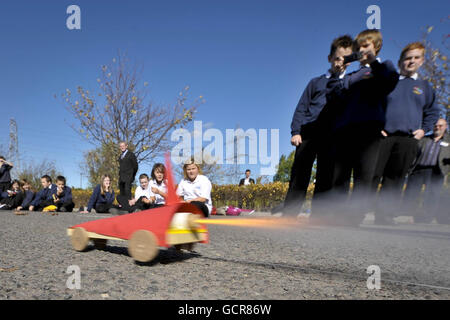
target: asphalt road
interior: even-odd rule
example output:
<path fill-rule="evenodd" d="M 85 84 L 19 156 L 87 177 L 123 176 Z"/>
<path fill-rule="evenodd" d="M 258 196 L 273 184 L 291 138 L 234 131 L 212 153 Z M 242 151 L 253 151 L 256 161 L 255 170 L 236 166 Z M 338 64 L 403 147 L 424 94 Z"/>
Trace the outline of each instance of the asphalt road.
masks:
<path fill-rule="evenodd" d="M 414 225 L 405 223 L 390 227 L 371 226 L 369 221 L 358 228 L 344 227 L 324 227 L 300 226 L 274 229 L 209 225 L 210 243 L 195 245 L 195 252 L 178 252 L 173 249 L 162 249 L 155 260 L 147 264 L 135 263 L 128 253 L 126 242 L 110 241 L 105 250 L 97 250 L 90 246 L 86 252 L 78 252 L 72 249 L 66 228 L 82 222 L 109 217 L 110 215 L 63 213 L 53 216 L 36 212 L 20 217 L 9 211 L 1 211 L 0 219 L 0 299 L 234 299 L 289 299 L 450 299 L 450 225 Z M 380 289 L 368 289 L 367 282 L 369 275 L 367 268 L 372 265 L 378 266 L 380 271 Z M 66 272 L 70 266 L 78 266 L 80 273 L 80 289 L 69 289 L 66 282 L 72 274 Z M 225 217 L 225 219 L 260 219 L 266 213 L 255 213 L 248 217 Z"/>

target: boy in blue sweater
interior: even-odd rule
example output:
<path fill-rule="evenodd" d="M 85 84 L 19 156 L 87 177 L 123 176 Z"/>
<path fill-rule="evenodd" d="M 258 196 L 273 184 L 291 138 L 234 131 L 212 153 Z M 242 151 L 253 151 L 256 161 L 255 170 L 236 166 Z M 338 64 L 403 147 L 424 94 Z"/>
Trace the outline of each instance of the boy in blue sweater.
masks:
<path fill-rule="evenodd" d="M 54 204 L 53 201 L 52 195 L 56 190 L 56 185 L 52 183 L 52 180 L 50 176 L 46 175 L 45 175 L 41 177 L 41 184 L 43 188 L 36 194 L 34 199 L 31 203 L 29 207 L 29 211 L 41 211 L 46 207 Z"/>
<path fill-rule="evenodd" d="M 74 204 L 72 199 L 72 195 L 71 188 L 66 185 L 66 180 L 64 176 L 58 176 L 56 179 L 56 186 L 57 186 L 56 190 L 53 190 L 52 196 L 54 205 L 58 207 L 58 211 L 63 212 L 72 212 L 75 205 Z"/>
<path fill-rule="evenodd" d="M 325 141 L 324 136 L 327 131 L 327 126 L 324 122 L 319 120 L 319 116 L 326 103 L 326 89 L 327 83 L 330 77 L 335 74 L 341 78 L 344 76 L 347 65 L 343 65 L 343 57 L 351 53 L 353 41 L 350 36 L 346 35 L 333 40 L 328 58 L 331 66 L 327 73 L 312 79 L 308 84 L 301 97 L 294 113 L 291 125 L 291 144 L 296 147 L 294 162 L 292 167 L 288 192 L 285 199 L 283 211 L 283 215 L 295 215 L 299 214 L 305 197 L 310 180 L 313 164 L 317 156 L 317 182 L 315 188 L 315 193 L 326 185 L 326 178 L 330 176 L 329 171 L 330 165 L 322 155 L 324 154 Z"/>
<path fill-rule="evenodd" d="M 333 195 L 337 205 L 341 205 L 340 209 L 336 205 L 336 211 L 341 215 L 339 223 L 351 225 L 359 225 L 368 211 L 368 205 L 374 193 L 370 193 L 376 166 L 382 137 L 381 132 L 385 124 L 386 97 L 394 89 L 399 76 L 390 60 L 380 63 L 376 58 L 382 48 L 382 36 L 379 30 L 365 30 L 356 37 L 354 44 L 354 51 L 361 53 L 360 64 L 361 68 L 342 79 L 332 76 L 327 85 L 327 99 L 337 106 L 334 126 L 334 148 L 335 162 L 333 178 Z M 348 194 L 350 189 L 350 180 L 353 172 L 353 188 L 350 198 Z"/>
<path fill-rule="evenodd" d="M 435 93 L 427 81 L 418 79 L 418 71 L 424 62 L 425 47 L 419 42 L 409 43 L 402 51 L 398 64 L 400 71 L 399 81 L 394 90 L 387 98 L 386 121 L 382 134 L 384 138 L 382 142 L 373 187 L 377 187 L 382 177 L 382 184 L 376 210 L 375 223 L 380 224 L 392 224 L 394 214 L 399 208 L 404 179 L 418 152 L 418 141 L 429 131 L 433 130 L 434 125 L 439 118 L 440 111 L 435 99 Z"/>

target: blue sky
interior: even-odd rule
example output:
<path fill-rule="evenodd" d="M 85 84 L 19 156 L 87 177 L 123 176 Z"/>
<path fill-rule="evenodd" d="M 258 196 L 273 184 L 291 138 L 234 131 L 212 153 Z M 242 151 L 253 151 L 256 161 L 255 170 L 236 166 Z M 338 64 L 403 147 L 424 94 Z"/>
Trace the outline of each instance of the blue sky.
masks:
<path fill-rule="evenodd" d="M 290 124 L 293 112 L 303 90 L 310 79 L 325 72 L 328 67 L 327 56 L 332 38 L 348 33 L 354 36 L 366 27 L 367 7 L 375 3 L 381 10 L 381 29 L 384 39 L 384 45 L 379 57 L 396 62 L 401 48 L 409 42 L 419 40 L 423 27 L 434 24 L 433 36 L 438 44 L 441 35 L 448 32 L 448 22 L 439 22 L 450 14 L 450 3 L 442 0 L 416 1 L 201 1 L 154 1 L 132 0 L 125 1 L 81 0 L 25 1 L 2 1 L 0 15 L 1 63 L 0 90 L 0 144 L 6 149 L 9 142 L 9 119 L 14 118 L 18 125 L 21 162 L 53 160 L 68 179 L 68 185 L 80 186 L 79 163 L 83 160 L 82 153 L 94 147 L 81 139 L 69 126 L 70 116 L 60 100 L 55 100 L 54 94 L 60 95 L 68 88 L 73 91 L 80 85 L 91 90 L 95 89 L 101 65 L 109 63 L 119 50 L 144 66 L 142 81 L 149 81 L 152 101 L 163 104 L 173 104 L 179 91 L 187 85 L 191 87 L 190 98 L 204 96 L 206 103 L 201 106 L 196 119 L 223 132 L 238 126 L 244 129 L 280 129 L 279 154 L 287 154 L 294 149 L 290 144 Z M 81 30 L 68 30 L 66 26 L 67 6 L 75 4 L 81 8 Z M 242 169 L 250 168 L 258 176 L 259 165 L 243 165 Z M 150 171 L 150 165 L 141 165 L 139 173 Z M 86 177 L 82 185 L 86 188 Z"/>

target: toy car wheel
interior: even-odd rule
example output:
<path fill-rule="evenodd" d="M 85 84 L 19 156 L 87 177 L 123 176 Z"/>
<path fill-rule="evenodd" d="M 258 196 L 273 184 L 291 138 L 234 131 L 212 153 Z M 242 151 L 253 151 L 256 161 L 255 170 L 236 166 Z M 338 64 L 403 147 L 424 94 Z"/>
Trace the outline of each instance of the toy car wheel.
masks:
<path fill-rule="evenodd" d="M 94 247 L 97 249 L 105 249 L 105 248 L 107 244 L 107 239 L 93 239 Z"/>
<path fill-rule="evenodd" d="M 71 237 L 71 241 L 73 248 L 77 251 L 82 251 L 86 249 L 89 243 L 89 238 L 87 233 L 85 229 L 80 227 L 78 227 L 74 229 L 74 230 Z"/>
<path fill-rule="evenodd" d="M 148 262 L 152 260 L 157 256 L 158 252 L 158 242 L 156 236 L 151 232 L 147 230 L 138 230 L 132 234 L 129 240 L 129 244 L 128 249 L 129 253 L 134 260 L 141 262 Z"/>

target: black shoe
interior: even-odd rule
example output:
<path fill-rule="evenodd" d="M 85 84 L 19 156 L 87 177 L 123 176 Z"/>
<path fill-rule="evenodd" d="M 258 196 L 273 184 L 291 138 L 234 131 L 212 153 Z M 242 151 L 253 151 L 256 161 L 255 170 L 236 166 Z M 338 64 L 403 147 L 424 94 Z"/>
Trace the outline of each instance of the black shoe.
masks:
<path fill-rule="evenodd" d="M 67 209 L 65 207 L 61 207 L 59 210 L 59 212 L 67 212 Z"/>

